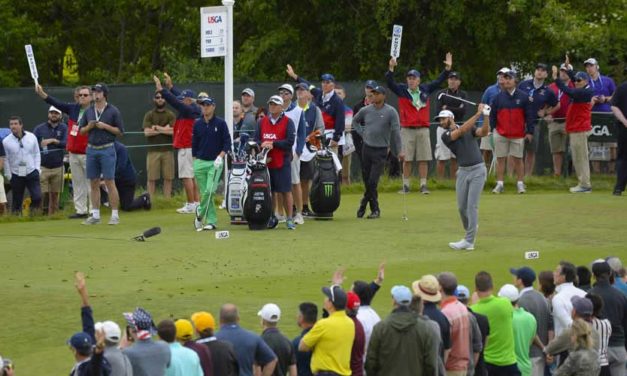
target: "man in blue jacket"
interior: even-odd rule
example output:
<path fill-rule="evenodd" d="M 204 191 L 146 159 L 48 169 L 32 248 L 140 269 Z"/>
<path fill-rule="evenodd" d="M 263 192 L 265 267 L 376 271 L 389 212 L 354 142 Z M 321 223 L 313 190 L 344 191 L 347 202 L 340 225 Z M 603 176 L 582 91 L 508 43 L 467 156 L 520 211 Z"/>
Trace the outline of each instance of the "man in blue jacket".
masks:
<path fill-rule="evenodd" d="M 114 145 L 116 153 L 115 184 L 120 198 L 120 208 L 124 211 L 131 211 L 143 208 L 148 211 L 151 207 L 151 201 L 149 193 L 144 193 L 136 198 L 134 198 L 134 195 L 136 187 L 136 171 L 129 157 L 127 147 L 117 140 Z"/>

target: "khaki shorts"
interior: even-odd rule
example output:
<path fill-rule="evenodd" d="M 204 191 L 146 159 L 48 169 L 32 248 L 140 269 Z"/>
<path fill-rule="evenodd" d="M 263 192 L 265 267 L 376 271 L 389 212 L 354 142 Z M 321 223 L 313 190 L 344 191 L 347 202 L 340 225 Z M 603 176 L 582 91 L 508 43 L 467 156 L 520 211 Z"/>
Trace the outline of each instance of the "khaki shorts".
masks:
<path fill-rule="evenodd" d="M 493 132 L 494 138 L 495 154 L 497 158 L 501 158 L 505 157 L 512 156 L 516 158 L 522 158 L 523 156 L 524 144 L 525 138 L 520 138 L 512 139 L 501 136 L 498 132 Z"/>
<path fill-rule="evenodd" d="M 300 159 L 294 152 L 293 157 L 291 163 L 291 184 L 293 185 L 300 184 Z"/>
<path fill-rule="evenodd" d="M 550 149 L 551 153 L 562 153 L 566 152 L 567 143 L 568 137 L 565 130 L 565 121 L 553 121 L 548 123 L 549 139 Z"/>
<path fill-rule="evenodd" d="M 147 156 L 147 179 L 151 181 L 157 180 L 163 177 L 166 180 L 170 180 L 174 179 L 174 156 L 172 151 L 148 151 Z"/>
<path fill-rule="evenodd" d="M 4 187 L 4 177 L 1 173 L 0 175 L 0 204 L 8 203 L 7 202 L 6 193 Z"/>
<path fill-rule="evenodd" d="M 51 168 L 41 167 L 40 182 L 41 192 L 44 193 L 50 192 L 57 193 L 61 192 L 63 187 L 63 181 L 64 171 L 63 166 L 56 168 Z"/>
<path fill-rule="evenodd" d="M 402 127 L 401 130 L 402 148 L 405 155 L 405 162 L 418 161 L 430 161 L 433 159 L 431 145 L 429 128 L 425 127 L 411 127 L 413 128 L 406 127 Z"/>
<path fill-rule="evenodd" d="M 481 138 L 480 145 L 480 150 L 483 150 L 492 151 L 493 149 L 491 141 L 493 132 L 490 134 Z"/>
<path fill-rule="evenodd" d="M 184 148 L 182 149 L 178 149 L 178 176 L 180 179 L 187 178 L 194 178 L 193 160 L 192 153 L 192 148 Z"/>

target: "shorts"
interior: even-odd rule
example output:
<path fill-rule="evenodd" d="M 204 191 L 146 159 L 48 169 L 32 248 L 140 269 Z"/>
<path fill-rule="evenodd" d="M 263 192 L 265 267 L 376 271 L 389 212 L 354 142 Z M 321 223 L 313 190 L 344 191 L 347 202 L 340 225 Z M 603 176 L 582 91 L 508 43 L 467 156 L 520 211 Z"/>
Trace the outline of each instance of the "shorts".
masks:
<path fill-rule="evenodd" d="M 535 125 L 533 134 L 533 138 L 531 142 L 528 142 L 525 138 L 524 145 L 524 150 L 527 151 L 531 151 L 535 153 L 537 153 L 539 148 L 540 142 L 540 140 L 542 136 L 542 126 L 546 123 L 542 120 L 538 120 Z"/>
<path fill-rule="evenodd" d="M 548 123 L 549 139 L 550 149 L 551 153 L 562 153 L 566 152 L 567 148 L 567 143 L 568 137 L 565 130 L 565 121 L 561 120 L 555 120 Z"/>
<path fill-rule="evenodd" d="M 441 139 L 441 136 L 446 132 L 444 128 L 438 126 L 437 130 L 436 139 L 437 139 L 435 149 L 435 159 L 439 161 L 447 161 L 452 158 L 456 158 L 452 152 L 444 143 Z"/>
<path fill-rule="evenodd" d="M 178 176 L 180 179 L 189 178 L 194 178 L 193 160 L 192 153 L 192 148 L 181 148 L 183 149 L 178 149 L 177 153 L 178 163 Z"/>
<path fill-rule="evenodd" d="M 0 176 L 0 204 L 4 204 L 7 203 L 6 192 L 5 193 L 4 182 L 4 177 L 1 173 Z"/>
<path fill-rule="evenodd" d="M 490 133 L 490 134 L 486 136 L 481 138 L 480 145 L 480 150 L 492 151 L 493 149 L 492 143 L 493 133 Z"/>
<path fill-rule="evenodd" d="M 170 180 L 174 179 L 174 156 L 172 151 L 148 151 L 146 160 L 147 166 L 147 179 L 151 181 L 159 180 L 162 176 L 164 180 Z"/>
<path fill-rule="evenodd" d="M 56 168 L 48 168 L 41 166 L 40 182 L 41 192 L 44 193 L 50 192 L 54 193 L 58 193 L 62 191 L 63 186 L 63 182 L 64 172 L 63 166 Z"/>
<path fill-rule="evenodd" d="M 296 155 L 294 153 L 294 155 L 291 162 L 291 181 L 292 185 L 295 185 L 300 184 L 300 158 Z"/>
<path fill-rule="evenodd" d="M 310 181 L 313 179 L 314 173 L 314 160 L 312 159 L 313 160 L 307 162 L 301 161 L 300 164 L 300 180 L 303 181 Z"/>
<path fill-rule="evenodd" d="M 501 136 L 498 132 L 493 132 L 494 138 L 495 154 L 497 158 L 502 158 L 510 156 L 517 158 L 523 158 L 523 153 L 525 138 L 518 138 L 514 139 Z"/>
<path fill-rule="evenodd" d="M 87 179 L 92 180 L 102 178 L 106 180 L 113 180 L 115 176 L 116 153 L 113 145 L 110 146 L 103 149 L 96 149 L 90 146 L 87 147 L 86 152 L 86 173 Z"/>
<path fill-rule="evenodd" d="M 274 193 L 284 193 L 291 192 L 292 188 L 291 179 L 291 165 L 285 161 L 283 167 L 279 169 L 269 169 L 269 173 L 271 182 L 271 191 Z"/>
<path fill-rule="evenodd" d="M 418 161 L 430 161 L 433 159 L 431 146 L 430 131 L 428 127 L 402 127 L 401 131 L 402 149 L 405 155 L 405 162 Z"/>

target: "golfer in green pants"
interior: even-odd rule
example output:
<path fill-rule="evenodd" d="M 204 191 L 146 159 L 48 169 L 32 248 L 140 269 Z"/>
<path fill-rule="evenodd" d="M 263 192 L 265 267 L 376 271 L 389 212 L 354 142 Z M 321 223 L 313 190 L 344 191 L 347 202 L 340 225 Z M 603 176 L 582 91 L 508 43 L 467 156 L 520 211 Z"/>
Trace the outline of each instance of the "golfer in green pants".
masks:
<path fill-rule="evenodd" d="M 215 101 L 209 97 L 197 101 L 201 107 L 203 116 L 195 121 L 193 125 L 192 144 L 192 155 L 194 159 L 194 174 L 199 187 L 201 198 L 200 204 L 196 210 L 194 225 L 197 231 L 216 229 L 217 219 L 213 196 L 218 184 L 222 171 L 224 156 L 231 148 L 231 137 L 226 122 L 221 118 L 214 116 L 215 108 Z"/>

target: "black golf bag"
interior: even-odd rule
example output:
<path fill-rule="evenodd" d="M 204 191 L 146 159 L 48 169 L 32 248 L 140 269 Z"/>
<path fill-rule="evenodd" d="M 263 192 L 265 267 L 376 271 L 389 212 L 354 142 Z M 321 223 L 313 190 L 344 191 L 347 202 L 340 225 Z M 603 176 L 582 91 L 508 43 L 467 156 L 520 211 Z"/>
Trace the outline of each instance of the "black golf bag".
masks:
<path fill-rule="evenodd" d="M 247 180 L 249 171 L 248 166 L 248 157 L 246 151 L 246 147 L 249 137 L 248 133 L 241 133 L 239 139 L 239 143 L 236 144 L 235 152 L 230 154 L 231 159 L 227 182 L 226 207 L 230 217 L 231 224 L 246 224 L 246 220 L 244 216 L 244 199 L 248 185 Z"/>
<path fill-rule="evenodd" d="M 340 205 L 340 177 L 336 170 L 332 154 L 329 150 L 324 149 L 317 152 L 314 161 L 314 175 L 311 185 L 309 197 L 311 208 L 315 213 L 317 219 L 332 219 L 333 213 Z"/>
<path fill-rule="evenodd" d="M 273 214 L 273 205 L 269 171 L 266 164 L 267 148 L 259 154 L 255 156 L 249 155 L 247 188 L 244 194 L 244 217 L 248 224 L 250 230 L 262 230 L 268 228 L 268 223 Z"/>

